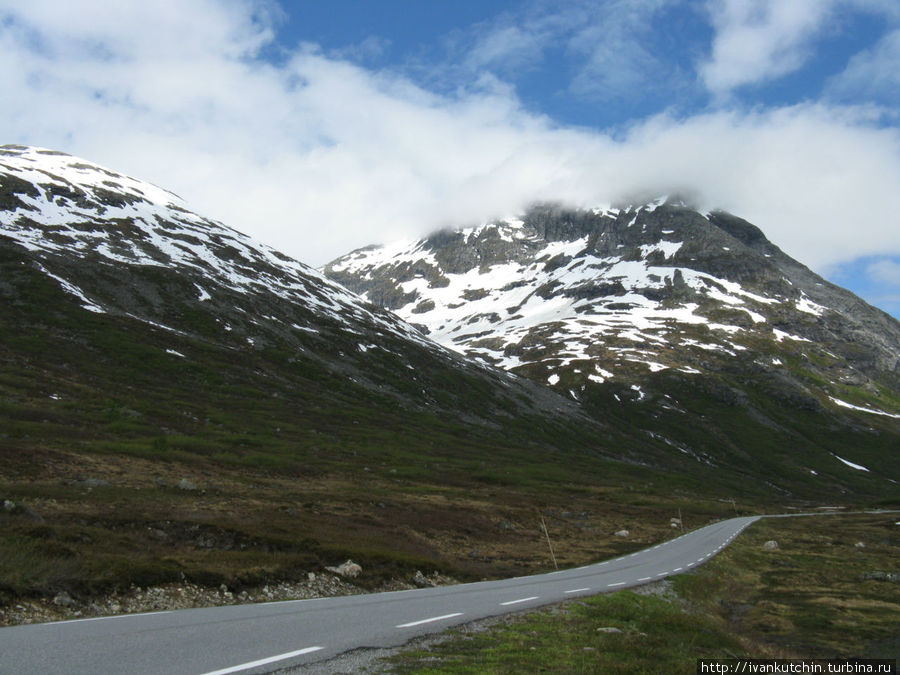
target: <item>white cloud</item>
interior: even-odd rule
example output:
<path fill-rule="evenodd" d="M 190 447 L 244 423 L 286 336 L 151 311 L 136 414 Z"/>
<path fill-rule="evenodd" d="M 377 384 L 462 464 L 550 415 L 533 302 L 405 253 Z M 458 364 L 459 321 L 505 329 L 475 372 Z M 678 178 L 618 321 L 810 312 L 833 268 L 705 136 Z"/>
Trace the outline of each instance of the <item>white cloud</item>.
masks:
<path fill-rule="evenodd" d="M 837 0 L 709 0 L 708 5 L 715 34 L 709 60 L 700 66 L 700 77 L 709 90 L 717 94 L 725 94 L 741 85 L 756 84 L 785 75 L 801 67 L 812 53 L 812 42 L 828 18 Z"/>
<path fill-rule="evenodd" d="M 869 125 L 870 110 L 803 105 L 747 114 L 722 112 L 700 115 L 680 122 L 663 116 L 638 125 L 622 145 L 622 159 L 617 162 L 620 177 L 637 185 L 642 178 L 649 184 L 683 186 L 697 190 L 704 205 L 724 207 L 760 226 L 771 240 L 799 260 L 820 270 L 868 254 L 897 254 L 900 250 L 900 199 L 900 131 Z"/>
<path fill-rule="evenodd" d="M 813 58 L 822 40 L 839 35 L 856 18 L 865 15 L 884 21 L 886 26 L 896 26 L 900 18 L 900 4 L 893 0 L 707 0 L 706 4 L 714 32 L 711 53 L 698 67 L 699 77 L 710 92 L 724 98 L 734 90 L 746 85 L 763 84 L 799 70 Z M 889 34 L 873 49 L 864 51 L 852 57 L 846 72 L 833 78 L 830 88 L 832 94 L 872 94 L 876 89 L 882 97 L 896 83 L 897 39 Z"/>
<path fill-rule="evenodd" d="M 722 206 L 756 223 L 790 254 L 818 268 L 865 255 L 900 254 L 900 137 L 895 129 L 875 128 L 862 109 L 805 105 L 768 112 L 718 112 L 682 119 L 662 115 L 634 125 L 621 137 L 556 126 L 550 119 L 525 111 L 507 85 L 489 77 L 450 96 L 434 95 L 396 74 L 367 70 L 302 46 L 277 66 L 254 56 L 270 42 L 276 15 L 260 3 L 201 0 L 161 3 L 117 3 L 114 17 L 93 19 L 107 3 L 34 2 L 0 5 L 0 91 L 5 92 L 0 121 L 7 142 L 31 143 L 71 152 L 174 190 L 198 209 L 312 264 L 321 264 L 356 247 L 512 213 L 535 199 L 561 199 L 584 205 L 607 202 L 635 191 L 692 188 L 709 207 Z"/>

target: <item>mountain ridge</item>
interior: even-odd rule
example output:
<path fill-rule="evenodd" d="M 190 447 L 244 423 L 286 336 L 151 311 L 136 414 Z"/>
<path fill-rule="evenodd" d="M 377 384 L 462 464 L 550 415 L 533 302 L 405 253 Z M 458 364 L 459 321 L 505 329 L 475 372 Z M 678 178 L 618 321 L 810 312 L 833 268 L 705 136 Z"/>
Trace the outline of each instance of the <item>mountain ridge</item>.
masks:
<path fill-rule="evenodd" d="M 768 457 L 773 478 L 785 479 L 785 467 L 809 452 L 794 470 L 818 477 L 824 462 L 813 457 L 830 446 L 828 463 L 861 450 L 834 444 L 829 434 L 885 433 L 896 440 L 900 431 L 900 322 L 819 276 L 772 244 L 758 227 L 725 212 L 703 214 L 676 200 L 660 199 L 646 205 L 586 210 L 539 204 L 517 218 L 437 233 L 428 238 L 354 251 L 324 266 L 325 273 L 373 302 L 388 307 L 444 345 L 529 378 L 570 396 L 599 418 L 633 428 L 702 462 L 739 467 Z M 877 452 L 850 464 L 867 468 L 866 461 L 894 476 L 895 453 Z M 691 418 L 708 427 L 705 438 L 685 422 Z"/>
<path fill-rule="evenodd" d="M 473 228 L 442 232 L 422 240 L 357 250 L 323 267 L 325 273 L 373 301 L 391 309 L 446 344 L 500 364 L 524 346 L 512 338 L 525 337 L 537 322 L 531 320 L 505 340 L 502 327 L 514 321 L 522 305 L 534 300 L 571 301 L 553 319 L 609 320 L 607 324 L 584 332 L 587 337 L 614 334 L 617 326 L 630 327 L 647 320 L 663 329 L 666 321 L 710 324 L 713 332 L 740 333 L 753 326 L 764 327 L 776 342 L 786 321 L 785 306 L 792 305 L 791 323 L 814 333 L 816 321 L 798 321 L 804 314 L 818 318 L 825 309 L 858 326 L 856 333 L 872 350 L 872 363 L 862 359 L 852 365 L 897 376 L 900 322 L 823 279 L 773 246 L 758 227 L 722 211 L 704 215 L 682 205 L 658 202 L 649 207 L 587 211 L 566 209 L 553 205 L 535 207 L 520 219 L 494 222 Z M 457 334 L 460 320 L 480 328 L 477 345 Z M 730 310 L 732 325 L 712 320 L 703 313 Z M 492 294 L 491 307 L 480 313 L 471 303 Z M 486 346 L 485 335 L 497 342 L 502 339 L 503 349 Z M 744 247 L 739 257 L 730 252 L 737 244 Z M 448 292 L 451 279 L 461 287 Z M 653 339 L 649 331 L 642 336 L 645 341 Z M 442 305 L 437 313 L 430 304 Z"/>

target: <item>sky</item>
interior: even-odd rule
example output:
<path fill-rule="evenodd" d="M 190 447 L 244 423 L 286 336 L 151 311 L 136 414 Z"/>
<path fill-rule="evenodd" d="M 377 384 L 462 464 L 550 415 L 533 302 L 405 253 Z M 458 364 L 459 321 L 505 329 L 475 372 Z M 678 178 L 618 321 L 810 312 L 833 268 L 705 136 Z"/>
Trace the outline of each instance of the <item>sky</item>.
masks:
<path fill-rule="evenodd" d="M 895 0 L 433 0 L 153 0 L 0 0 L 0 141 L 62 150 L 175 191 L 195 209 L 315 267 L 362 246 L 513 215 L 535 201 L 550 200 L 591 207 L 674 192 L 689 194 L 701 209 L 723 208 L 756 224 L 786 253 L 900 318 L 900 3 Z"/>

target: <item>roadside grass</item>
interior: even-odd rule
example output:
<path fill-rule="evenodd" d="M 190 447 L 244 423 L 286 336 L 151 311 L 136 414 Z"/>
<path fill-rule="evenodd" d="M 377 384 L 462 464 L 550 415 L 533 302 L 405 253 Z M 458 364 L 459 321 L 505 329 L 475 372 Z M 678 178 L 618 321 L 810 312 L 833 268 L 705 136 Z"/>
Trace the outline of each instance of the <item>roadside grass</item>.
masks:
<path fill-rule="evenodd" d="M 839 658 L 862 657 L 898 658 L 900 651 L 900 583 L 873 577 L 900 572 L 900 529 L 897 514 L 881 514 L 765 519 L 755 524 L 726 551 L 694 574 L 675 577 L 674 588 L 691 605 L 716 617 L 729 630 L 755 645 L 802 657 Z M 763 543 L 772 540 L 779 544 L 776 550 L 764 550 Z"/>
<path fill-rule="evenodd" d="M 727 659 L 740 651 L 740 643 L 710 619 L 684 613 L 678 602 L 666 598 L 642 595 L 629 591 L 616 593 L 568 603 L 515 618 L 480 633 L 469 633 L 464 629 L 456 631 L 451 639 L 434 645 L 430 649 L 405 652 L 391 658 L 384 668 L 393 673 L 647 673 L 677 673 L 694 672 L 698 652 Z M 608 632 L 601 629 L 615 629 L 621 632 Z"/>
<path fill-rule="evenodd" d="M 745 531 L 728 549 L 697 570 L 671 578 L 671 591 L 659 596 L 624 591 L 566 603 L 507 618 L 482 631 L 464 627 L 425 648 L 411 648 L 379 662 L 379 673 L 515 673 L 522 672 L 611 673 L 694 673 L 697 658 L 898 658 L 900 647 L 900 584 L 879 577 L 878 573 L 899 573 L 900 533 L 896 513 L 765 519 Z M 778 549 L 766 550 L 763 545 L 770 540 L 778 541 Z M 617 628 L 621 633 L 602 632 L 597 628 Z"/>

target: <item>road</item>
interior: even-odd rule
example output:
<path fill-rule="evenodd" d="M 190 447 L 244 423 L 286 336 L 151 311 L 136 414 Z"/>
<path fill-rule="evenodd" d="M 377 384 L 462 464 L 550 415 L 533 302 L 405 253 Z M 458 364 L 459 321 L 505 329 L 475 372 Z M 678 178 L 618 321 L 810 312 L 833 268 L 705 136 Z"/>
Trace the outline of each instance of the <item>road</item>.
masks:
<path fill-rule="evenodd" d="M 510 579 L 386 593 L 104 617 L 0 628 L 0 673 L 52 675 L 82 673 L 221 675 L 236 673 L 250 675 L 324 660 L 359 647 L 387 647 L 400 645 L 415 637 L 478 619 L 573 598 L 632 587 L 688 571 L 717 554 L 758 517 L 735 518 L 713 524 L 636 553 L 579 568 Z"/>

